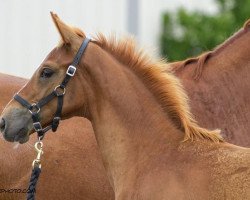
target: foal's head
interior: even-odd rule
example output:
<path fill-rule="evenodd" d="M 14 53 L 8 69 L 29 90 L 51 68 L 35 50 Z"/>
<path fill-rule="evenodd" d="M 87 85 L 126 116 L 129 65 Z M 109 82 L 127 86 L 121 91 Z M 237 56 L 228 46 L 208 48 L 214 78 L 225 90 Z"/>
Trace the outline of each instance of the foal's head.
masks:
<path fill-rule="evenodd" d="M 20 90 L 19 95 L 31 104 L 37 102 L 49 94 L 61 83 L 65 76 L 68 67 L 72 62 L 76 52 L 86 36 L 78 29 L 70 27 L 61 21 L 56 14 L 51 13 L 52 18 L 61 36 L 61 41 L 59 45 L 51 51 L 34 74 L 28 83 Z M 0 119 L 0 128 L 5 139 L 12 142 L 17 141 L 21 143 L 28 141 L 29 135 L 33 132 L 33 123 L 31 115 L 28 109 L 24 107 L 14 100 L 11 100 L 4 110 Z M 78 89 L 80 78 L 78 72 L 75 75 L 66 87 L 66 92 L 64 96 L 64 102 L 62 111 L 64 117 L 69 117 L 73 112 L 74 115 L 83 114 L 84 110 L 84 98 Z M 44 106 L 39 112 L 39 117 L 42 125 L 47 125 L 53 118 L 57 108 L 57 98 L 55 98 Z M 63 89 L 58 88 L 58 93 L 62 93 Z M 80 94 L 82 98 L 79 98 Z"/>

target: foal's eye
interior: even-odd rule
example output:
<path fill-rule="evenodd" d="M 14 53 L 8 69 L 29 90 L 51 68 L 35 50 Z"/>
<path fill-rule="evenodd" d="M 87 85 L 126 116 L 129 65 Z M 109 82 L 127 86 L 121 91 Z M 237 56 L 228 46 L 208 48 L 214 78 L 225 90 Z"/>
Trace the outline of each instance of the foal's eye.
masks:
<path fill-rule="evenodd" d="M 48 68 L 44 68 L 41 73 L 40 76 L 42 78 L 50 78 L 54 73 L 54 71 L 53 70 Z"/>

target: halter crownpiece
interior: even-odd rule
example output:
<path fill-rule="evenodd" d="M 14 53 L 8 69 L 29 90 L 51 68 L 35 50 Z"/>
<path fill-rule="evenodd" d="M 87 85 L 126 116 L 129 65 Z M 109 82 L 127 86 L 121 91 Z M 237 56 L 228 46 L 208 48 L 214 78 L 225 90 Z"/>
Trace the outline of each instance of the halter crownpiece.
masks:
<path fill-rule="evenodd" d="M 17 94 L 13 97 L 14 99 L 20 103 L 20 104 L 28 109 L 32 116 L 34 130 L 37 132 L 39 139 L 43 139 L 44 135 L 48 130 L 52 129 L 53 133 L 57 130 L 59 123 L 61 119 L 61 116 L 63 104 L 63 98 L 66 92 L 66 87 L 70 79 L 74 76 L 81 58 L 91 40 L 89 38 L 85 38 L 78 51 L 71 65 L 67 69 L 65 77 L 60 85 L 56 86 L 54 90 L 47 96 L 43 98 L 39 101 L 37 103 L 31 104 L 23 98 Z M 57 109 L 50 125 L 44 128 L 43 129 L 40 120 L 39 113 L 42 107 L 48 103 L 56 97 L 57 97 L 58 101 L 57 105 Z"/>

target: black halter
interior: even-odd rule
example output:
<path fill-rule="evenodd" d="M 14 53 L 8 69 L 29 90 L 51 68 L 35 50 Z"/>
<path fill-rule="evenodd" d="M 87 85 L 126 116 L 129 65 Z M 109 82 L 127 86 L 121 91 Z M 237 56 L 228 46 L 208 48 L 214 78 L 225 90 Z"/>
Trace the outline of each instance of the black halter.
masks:
<path fill-rule="evenodd" d="M 85 38 L 85 39 L 81 45 L 71 65 L 67 69 L 65 77 L 60 85 L 56 86 L 54 90 L 47 96 L 43 98 L 39 101 L 37 103 L 31 104 L 27 101 L 17 94 L 13 98 L 20 103 L 20 104 L 28 109 L 32 116 L 34 130 L 37 132 L 39 139 L 43 139 L 44 135 L 48 130 L 52 129 L 53 133 L 57 130 L 61 116 L 63 104 L 63 98 L 65 94 L 66 90 L 66 86 L 69 81 L 75 74 L 77 65 L 78 65 L 83 54 L 90 40 L 89 38 Z M 39 113 L 41 108 L 55 98 L 56 96 L 58 100 L 57 109 L 53 119 L 51 125 L 48 126 L 44 128 L 42 128 L 40 121 Z"/>

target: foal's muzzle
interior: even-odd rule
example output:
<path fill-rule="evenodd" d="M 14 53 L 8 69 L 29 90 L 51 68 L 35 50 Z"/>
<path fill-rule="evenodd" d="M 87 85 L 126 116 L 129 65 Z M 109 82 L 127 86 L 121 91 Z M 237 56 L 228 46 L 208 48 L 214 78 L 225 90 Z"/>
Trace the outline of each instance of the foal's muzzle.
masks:
<path fill-rule="evenodd" d="M 29 138 L 29 134 L 31 130 L 30 126 L 31 120 L 29 115 L 26 115 L 29 113 L 23 109 L 13 109 L 8 111 L 10 112 L 6 115 L 2 116 L 2 118 L 0 118 L 0 130 L 5 140 L 9 141 L 10 142 L 17 142 L 22 143 L 26 142 Z"/>

